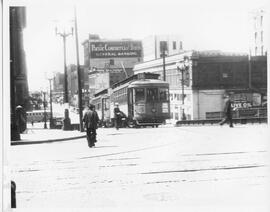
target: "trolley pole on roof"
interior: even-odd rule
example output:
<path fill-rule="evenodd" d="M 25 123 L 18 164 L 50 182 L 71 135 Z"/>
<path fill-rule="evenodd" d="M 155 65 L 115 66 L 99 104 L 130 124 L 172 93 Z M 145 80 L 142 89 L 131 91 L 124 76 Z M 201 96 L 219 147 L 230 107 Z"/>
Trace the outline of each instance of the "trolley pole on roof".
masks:
<path fill-rule="evenodd" d="M 77 19 L 76 8 L 74 5 L 74 13 L 75 19 L 74 17 L 75 25 L 75 32 L 76 48 L 76 52 L 77 66 L 78 84 L 78 100 L 79 114 L 80 132 L 82 132 L 84 131 L 83 127 L 82 118 L 82 93 L 81 76 L 80 70 L 79 57 L 78 39 L 78 38 Z"/>
<path fill-rule="evenodd" d="M 165 41 L 161 41 L 160 43 L 160 47 L 161 55 L 163 59 L 163 80 L 166 81 L 166 75 L 165 62 L 165 58 L 166 54 L 165 54 L 167 50 L 167 42 Z"/>

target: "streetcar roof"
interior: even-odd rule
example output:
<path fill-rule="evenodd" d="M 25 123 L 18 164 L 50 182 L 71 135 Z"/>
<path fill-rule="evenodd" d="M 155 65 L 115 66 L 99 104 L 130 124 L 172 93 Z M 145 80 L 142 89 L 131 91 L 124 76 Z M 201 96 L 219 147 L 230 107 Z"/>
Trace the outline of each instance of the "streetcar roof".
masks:
<path fill-rule="evenodd" d="M 35 113 L 44 112 L 44 110 L 35 110 L 31 111 L 27 111 L 27 113 Z M 46 112 L 47 112 L 47 111 L 46 110 Z"/>
<path fill-rule="evenodd" d="M 156 79 L 147 79 L 143 80 L 137 80 L 131 83 L 130 84 L 128 87 L 145 86 L 160 86 L 169 87 L 169 83 Z"/>

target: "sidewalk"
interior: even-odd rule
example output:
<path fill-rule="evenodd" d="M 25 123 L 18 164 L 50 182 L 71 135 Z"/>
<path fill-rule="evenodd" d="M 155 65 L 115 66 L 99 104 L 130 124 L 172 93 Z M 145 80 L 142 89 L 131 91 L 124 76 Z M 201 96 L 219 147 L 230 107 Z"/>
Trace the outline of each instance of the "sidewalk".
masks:
<path fill-rule="evenodd" d="M 65 131 L 61 129 L 44 129 L 43 124 L 44 123 L 37 123 L 33 126 L 29 125 L 27 126 L 27 130 L 23 133 L 21 135 L 21 140 L 17 141 L 11 141 L 11 145 L 21 145 L 32 144 L 49 143 L 58 141 L 62 141 L 76 139 L 83 138 L 87 137 L 85 132 L 81 132 L 77 130 L 69 131 Z"/>

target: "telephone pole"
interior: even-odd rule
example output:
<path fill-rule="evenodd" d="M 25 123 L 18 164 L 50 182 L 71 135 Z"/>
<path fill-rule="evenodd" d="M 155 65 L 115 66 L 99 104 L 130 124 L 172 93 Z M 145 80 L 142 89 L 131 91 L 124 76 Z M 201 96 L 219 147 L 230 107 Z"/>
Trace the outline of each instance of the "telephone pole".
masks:
<path fill-rule="evenodd" d="M 56 35 L 60 35 L 63 39 L 63 43 L 64 57 L 64 98 L 65 108 L 63 124 L 63 130 L 70 130 L 71 128 L 71 122 L 69 116 L 69 112 L 68 107 L 69 109 L 68 92 L 67 72 L 66 61 L 66 39 L 69 35 L 73 35 L 73 27 L 71 33 L 66 33 L 65 31 L 62 33 L 58 33 L 57 28 L 55 29 Z"/>

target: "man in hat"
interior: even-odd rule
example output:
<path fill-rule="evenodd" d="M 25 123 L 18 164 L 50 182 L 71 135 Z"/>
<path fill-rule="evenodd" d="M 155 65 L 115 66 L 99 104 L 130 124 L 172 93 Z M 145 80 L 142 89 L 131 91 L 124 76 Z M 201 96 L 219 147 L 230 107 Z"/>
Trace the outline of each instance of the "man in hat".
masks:
<path fill-rule="evenodd" d="M 119 130 L 119 126 L 121 125 L 121 112 L 119 108 L 119 104 L 117 103 L 115 103 L 114 113 L 115 125 L 116 129 Z"/>
<path fill-rule="evenodd" d="M 229 126 L 232 127 L 233 127 L 232 112 L 233 109 L 232 108 L 230 97 L 227 95 L 226 94 L 223 98 L 225 99 L 225 103 L 224 112 L 225 116 L 221 121 L 219 124 L 222 126 L 224 123 L 229 122 Z"/>
<path fill-rule="evenodd" d="M 83 118 L 84 126 L 84 128 L 86 128 L 87 137 L 88 145 L 90 148 L 95 146 L 96 138 L 96 134 L 97 136 L 96 130 L 98 127 L 99 118 L 97 113 L 94 110 L 94 105 L 90 104 L 89 106 L 89 110 L 85 111 Z"/>

